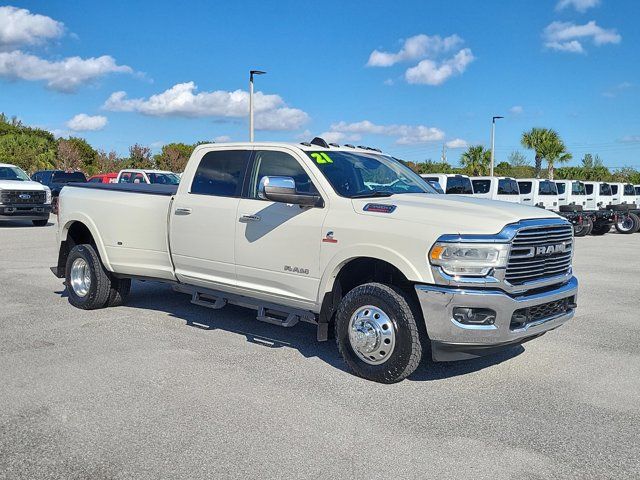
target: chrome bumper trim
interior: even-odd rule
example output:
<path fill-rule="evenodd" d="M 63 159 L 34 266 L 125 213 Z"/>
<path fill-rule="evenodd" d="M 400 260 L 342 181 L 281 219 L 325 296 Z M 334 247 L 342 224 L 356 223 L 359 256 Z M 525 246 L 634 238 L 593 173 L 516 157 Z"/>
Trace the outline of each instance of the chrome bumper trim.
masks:
<path fill-rule="evenodd" d="M 415 288 L 421 308 L 430 340 L 435 344 L 467 346 L 476 349 L 480 347 L 492 347 L 517 343 L 559 327 L 574 316 L 575 309 L 571 309 L 567 313 L 553 316 L 532 322 L 521 328 L 512 330 L 510 326 L 513 313 L 519 309 L 535 306 L 573 296 L 577 298 L 578 282 L 574 276 L 566 283 L 531 294 L 510 295 L 501 290 L 491 289 L 470 289 L 432 285 L 416 285 Z M 453 309 L 456 307 L 490 308 L 496 312 L 496 319 L 493 328 L 472 328 L 468 325 L 462 325 L 453 318 Z M 472 358 L 468 356 L 461 358 Z"/>

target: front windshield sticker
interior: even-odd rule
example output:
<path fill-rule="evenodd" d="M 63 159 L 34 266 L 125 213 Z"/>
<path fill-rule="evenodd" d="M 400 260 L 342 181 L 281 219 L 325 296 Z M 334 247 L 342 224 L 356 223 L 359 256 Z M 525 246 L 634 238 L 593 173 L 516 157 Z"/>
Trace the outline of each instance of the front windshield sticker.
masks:
<path fill-rule="evenodd" d="M 326 153 L 322 152 L 317 152 L 309 154 L 315 159 L 316 163 L 320 164 L 333 163 L 333 161 Z"/>

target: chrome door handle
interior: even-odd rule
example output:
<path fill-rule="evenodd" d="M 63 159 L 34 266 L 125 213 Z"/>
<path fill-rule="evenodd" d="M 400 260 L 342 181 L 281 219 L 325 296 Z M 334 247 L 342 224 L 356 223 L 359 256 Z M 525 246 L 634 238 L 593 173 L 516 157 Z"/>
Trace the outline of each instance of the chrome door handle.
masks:
<path fill-rule="evenodd" d="M 250 222 L 260 221 L 261 217 L 256 215 L 252 215 L 244 214 L 246 215 L 242 215 L 239 219 L 239 221 L 243 223 Z"/>
<path fill-rule="evenodd" d="M 175 211 L 175 215 L 190 215 L 192 212 L 193 211 L 189 208 L 176 208 Z"/>

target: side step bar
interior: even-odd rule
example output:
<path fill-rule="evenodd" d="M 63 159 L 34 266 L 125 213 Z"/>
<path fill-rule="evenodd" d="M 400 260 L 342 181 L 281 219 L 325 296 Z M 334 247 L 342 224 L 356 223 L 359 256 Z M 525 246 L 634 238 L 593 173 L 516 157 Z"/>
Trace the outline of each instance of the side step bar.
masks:
<path fill-rule="evenodd" d="M 228 304 L 232 304 L 257 310 L 257 320 L 285 327 L 291 327 L 295 325 L 300 321 L 317 324 L 317 319 L 315 314 L 311 311 L 293 308 L 261 301 L 256 299 L 239 295 L 231 294 L 183 284 L 173 285 L 173 290 L 177 292 L 190 294 L 192 296 L 191 303 L 213 309 L 220 309 Z"/>

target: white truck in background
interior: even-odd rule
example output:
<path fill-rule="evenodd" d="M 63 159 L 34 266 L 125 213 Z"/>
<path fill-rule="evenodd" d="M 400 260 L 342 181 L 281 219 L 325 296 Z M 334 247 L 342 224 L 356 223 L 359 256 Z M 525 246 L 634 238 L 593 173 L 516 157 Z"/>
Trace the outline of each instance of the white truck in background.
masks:
<path fill-rule="evenodd" d="M 473 189 L 473 197 L 516 203 L 520 203 L 520 195 L 518 183 L 514 178 L 508 177 L 501 177 L 480 176 L 476 177 L 470 177 Z"/>
<path fill-rule="evenodd" d="M 288 327 L 302 320 L 317 325 L 318 340 L 327 340 L 333 331 L 339 351 L 352 371 L 363 378 L 388 383 L 400 381 L 416 370 L 424 351 L 438 361 L 472 358 L 533 339 L 567 322 L 575 314 L 578 283 L 572 272 L 573 236 L 571 224 L 549 211 L 510 203 L 439 194 L 400 161 L 372 149 L 330 145 L 318 137 L 310 143 L 240 143 L 199 145 L 192 154 L 178 186 L 135 184 L 78 184 L 65 187 L 60 195 L 58 260 L 52 271 L 65 280 L 70 304 L 84 310 L 122 305 L 130 291 L 132 277 L 168 282 L 176 291 L 190 294 L 193 303 L 218 310 L 230 302 L 258 310 L 256 319 Z"/>
<path fill-rule="evenodd" d="M 120 171 L 116 179 L 115 183 L 150 184 L 171 185 L 177 185 L 180 181 L 180 176 L 174 173 L 169 171 L 145 169 L 126 169 Z"/>
<path fill-rule="evenodd" d="M 616 221 L 615 225 L 616 229 L 619 233 L 637 233 L 640 229 L 640 210 L 638 209 L 637 198 L 635 194 L 635 189 L 633 185 L 629 183 L 613 182 L 609 183 L 611 190 L 611 201 L 607 208 L 616 212 Z"/>
<path fill-rule="evenodd" d="M 470 178 L 468 176 L 459 174 L 422 174 L 421 177 L 428 182 L 437 182 L 445 194 L 468 195 L 473 195 L 473 189 Z"/>
<path fill-rule="evenodd" d="M 27 173 L 15 165 L 0 163 L 0 221 L 18 220 L 29 221 L 35 226 L 47 226 L 52 207 L 52 194 L 50 188 L 37 182 L 31 180 Z"/>

